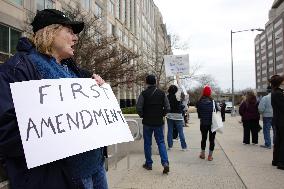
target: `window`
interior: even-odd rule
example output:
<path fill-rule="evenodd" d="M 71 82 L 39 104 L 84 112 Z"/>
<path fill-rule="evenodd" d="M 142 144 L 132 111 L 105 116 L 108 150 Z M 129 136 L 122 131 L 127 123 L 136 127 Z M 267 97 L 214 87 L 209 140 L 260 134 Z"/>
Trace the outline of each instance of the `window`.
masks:
<path fill-rule="evenodd" d="M 16 52 L 16 47 L 18 40 L 21 36 L 21 32 L 17 30 L 11 28 L 0 24 L 0 62 L 4 62 L 5 61 Z"/>
<path fill-rule="evenodd" d="M 55 4 L 53 0 L 37 0 L 37 11 L 44 10 L 42 9 L 50 8 L 48 9 L 54 8 L 54 4 Z"/>
<path fill-rule="evenodd" d="M 120 16 L 120 5 L 119 0 L 117 0 L 116 5 L 116 9 L 115 13 L 116 12 L 115 16 L 118 20 Z"/>
<path fill-rule="evenodd" d="M 115 29 L 113 24 L 108 21 L 107 24 L 107 32 L 108 36 L 113 36 L 114 35 L 114 31 Z"/>
<path fill-rule="evenodd" d="M 11 2 L 17 5 L 18 5 L 22 6 L 23 4 L 23 0 L 10 0 Z"/>
<path fill-rule="evenodd" d="M 117 36 L 122 43 L 122 33 L 121 29 L 117 29 Z"/>
<path fill-rule="evenodd" d="M 96 2 L 95 4 L 95 17 L 98 18 L 102 18 L 102 9 Z"/>
<path fill-rule="evenodd" d="M 114 11 L 115 7 L 113 2 L 111 1 L 113 0 L 109 0 L 108 3 L 108 12 L 112 14 L 111 15 L 115 16 L 114 15 Z"/>
<path fill-rule="evenodd" d="M 121 8 L 120 12 L 121 14 L 120 15 L 120 19 L 123 24 L 125 21 L 125 0 L 120 0 L 120 10 Z"/>
<path fill-rule="evenodd" d="M 81 0 L 81 2 L 82 8 L 84 8 L 88 13 L 90 9 L 90 0 Z"/>
<path fill-rule="evenodd" d="M 97 45 L 101 43 L 102 39 L 102 34 L 98 32 L 96 32 L 95 35 L 95 40 Z"/>

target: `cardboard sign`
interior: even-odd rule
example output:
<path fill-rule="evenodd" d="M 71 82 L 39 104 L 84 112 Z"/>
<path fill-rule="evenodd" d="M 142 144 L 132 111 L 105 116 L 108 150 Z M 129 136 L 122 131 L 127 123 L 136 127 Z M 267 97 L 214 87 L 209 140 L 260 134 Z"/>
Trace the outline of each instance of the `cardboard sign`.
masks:
<path fill-rule="evenodd" d="M 182 75 L 189 75 L 189 56 L 188 54 L 186 55 L 166 55 L 164 56 L 164 60 L 166 75 L 167 77 L 171 76 Z"/>
<path fill-rule="evenodd" d="M 11 84 L 11 89 L 24 151 L 28 168 L 32 168 L 38 166 L 70 156 L 101 147 L 119 143 L 133 141 L 132 135 L 110 86 L 107 83 L 99 87 L 94 79 L 68 78 L 70 79 L 51 79 L 31 81 L 19 82 Z"/>

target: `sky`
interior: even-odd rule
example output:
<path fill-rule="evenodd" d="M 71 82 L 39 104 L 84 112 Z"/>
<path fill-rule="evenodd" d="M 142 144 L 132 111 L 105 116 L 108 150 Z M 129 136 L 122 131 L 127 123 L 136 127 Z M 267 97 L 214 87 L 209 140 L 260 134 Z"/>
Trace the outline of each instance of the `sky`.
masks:
<path fill-rule="evenodd" d="M 184 51 L 179 50 L 174 52 L 174 54 L 189 54 L 190 66 L 199 65 L 200 67 L 197 74 L 208 74 L 212 76 L 221 89 L 227 90 L 232 88 L 231 59 L 231 44 L 230 31 L 237 31 L 258 28 L 264 29 L 266 23 L 269 19 L 268 14 L 274 0 L 174 0 L 154 0 L 162 15 L 164 23 L 167 25 L 168 33 L 176 34 L 180 37 L 182 42 L 188 43 L 188 49 Z M 233 33 L 233 51 L 234 73 L 234 86 L 235 90 L 239 90 L 249 88 L 255 88 L 255 74 L 254 41 L 255 36 L 261 32 L 257 31 L 250 32 Z"/>

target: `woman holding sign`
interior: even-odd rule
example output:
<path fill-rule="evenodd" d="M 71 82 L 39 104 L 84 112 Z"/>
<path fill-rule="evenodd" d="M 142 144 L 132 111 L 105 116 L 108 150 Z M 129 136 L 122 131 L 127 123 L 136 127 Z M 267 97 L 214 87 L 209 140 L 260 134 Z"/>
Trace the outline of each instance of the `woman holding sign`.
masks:
<path fill-rule="evenodd" d="M 9 84 L 11 83 L 31 80 L 69 78 L 90 77 L 94 78 L 100 86 L 105 81 L 97 75 L 92 76 L 81 71 L 74 63 L 71 58 L 74 54 L 74 46 L 78 39 L 77 34 L 83 30 L 84 26 L 83 22 L 72 21 L 61 12 L 54 9 L 45 9 L 37 13 L 32 23 L 34 35 L 30 39 L 26 38 L 20 38 L 17 48 L 17 53 L 0 67 L 0 157 L 4 157 L 3 158 L 11 189 L 70 189 L 74 188 L 85 189 L 94 189 L 92 188 L 104 189 L 108 189 L 105 170 L 103 166 L 104 160 L 102 149 L 97 149 L 50 163 L 45 165 L 29 169 L 27 168 L 19 130 Z"/>

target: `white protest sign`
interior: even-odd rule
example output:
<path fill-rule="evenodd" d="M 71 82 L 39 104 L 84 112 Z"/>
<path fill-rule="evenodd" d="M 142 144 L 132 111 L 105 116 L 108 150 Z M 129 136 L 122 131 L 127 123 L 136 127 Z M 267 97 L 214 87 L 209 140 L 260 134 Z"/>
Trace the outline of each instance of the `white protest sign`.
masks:
<path fill-rule="evenodd" d="M 14 83 L 10 85 L 18 123 L 28 168 L 32 168 L 38 166 L 73 155 L 101 147 L 119 143 L 133 141 L 132 135 L 110 86 L 107 83 L 99 87 L 94 79 L 72 78 L 68 79 L 51 79 L 20 82 Z"/>
<path fill-rule="evenodd" d="M 176 76 L 177 74 L 182 75 L 189 75 L 189 56 L 188 54 L 186 55 L 166 55 L 164 56 L 164 60 L 166 75 L 167 77 L 172 76 Z"/>

